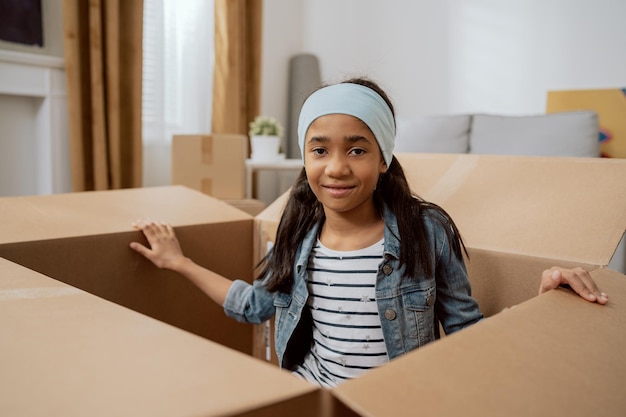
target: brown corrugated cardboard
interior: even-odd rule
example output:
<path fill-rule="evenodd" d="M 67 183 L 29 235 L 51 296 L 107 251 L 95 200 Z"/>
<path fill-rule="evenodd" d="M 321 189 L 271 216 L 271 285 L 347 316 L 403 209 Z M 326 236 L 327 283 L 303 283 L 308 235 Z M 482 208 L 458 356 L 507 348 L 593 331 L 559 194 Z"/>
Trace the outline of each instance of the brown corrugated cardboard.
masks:
<path fill-rule="evenodd" d="M 267 205 L 263 201 L 255 199 L 235 199 L 237 200 L 224 199 L 224 201 L 230 205 L 243 211 L 251 215 L 251 216 L 255 216 L 261 213 L 265 209 Z"/>
<path fill-rule="evenodd" d="M 479 415 L 622 416 L 626 411 L 626 404 L 620 388 L 626 377 L 626 362 L 621 356 L 626 347 L 626 333 L 619 331 L 626 323 L 626 276 L 604 268 L 626 226 L 626 193 L 622 183 L 626 173 L 626 161 L 460 155 L 398 155 L 417 193 L 443 206 L 455 218 L 470 250 L 469 269 L 474 293 L 489 318 L 476 325 L 420 349 L 333 390 L 309 389 L 295 385 L 281 397 L 271 388 L 275 378 L 280 388 L 284 372 L 271 366 L 257 373 L 256 365 L 230 358 L 231 353 L 209 348 L 206 352 L 229 370 L 211 373 L 209 385 L 219 390 L 206 415 L 292 416 L 348 416 Z M 558 290 L 536 297 L 540 271 L 551 265 L 584 265 L 611 300 L 607 306 L 588 303 L 567 290 Z M 276 229 L 286 195 L 254 219 L 254 258 L 262 256 Z M 104 210 L 113 210 L 113 220 L 104 220 L 102 235 L 93 232 L 97 226 L 87 226 L 80 236 L 91 236 L 94 241 L 129 232 L 116 232 L 120 213 L 106 203 Z M 221 219 L 196 219 L 194 225 L 238 222 L 241 211 L 225 209 Z M 240 397 L 244 389 L 237 376 L 249 375 L 261 397 Z M 75 217 L 93 222 L 99 216 L 79 213 L 94 208 L 78 199 Z M 169 354 L 184 356 L 186 344 L 179 336 L 169 336 L 177 345 Z M 198 237 L 194 228 L 184 237 L 200 248 L 209 234 Z M 166 370 L 145 372 L 149 379 L 168 378 Z M 113 256 L 134 265 L 146 263 L 116 252 Z M 61 241 L 63 228 L 50 227 L 54 240 Z M 179 394 L 176 382 L 187 383 L 181 373 L 169 387 Z M 23 359 L 25 354 L 14 349 L 4 357 Z M 50 375 L 64 373 L 63 369 L 50 364 Z M 168 205 L 177 189 L 166 187 Z M 67 221 L 66 204 L 56 214 Z M 25 223 L 31 227 L 42 227 L 42 219 Z M 53 218 L 31 209 L 29 216 Z M 106 246 L 126 245 L 134 237 Z M 99 382 L 97 371 L 89 367 L 92 378 Z M 145 402 L 132 411 L 152 408 Z M 228 321 L 220 325 L 230 330 L 235 323 Z M 192 354 L 189 363 L 204 363 Z M 604 217 L 592 227 L 599 210 Z M 124 354 L 112 347 L 113 358 Z M 148 390 L 163 392 L 166 388 L 153 389 L 148 380 Z M 229 371 L 235 375 L 234 380 L 223 378 Z M 215 265 L 228 264 L 229 259 L 216 261 Z M 11 226 L 13 239 L 20 228 Z M 188 402 L 202 401 L 189 394 Z M 241 239 L 235 252 L 246 246 Z M 147 360 L 138 354 L 133 355 L 139 362 Z M 190 199 L 181 206 L 197 205 Z M 98 403 L 103 411 L 112 405 Z M 95 384 L 103 391 L 113 388 Z M 54 203 L 44 213 L 54 212 Z M 76 364 L 89 363 L 91 359 L 83 359 Z M 181 368 L 193 372 L 191 364 Z M 38 233 L 24 231 L 31 238 Z M 93 399 L 84 395 L 87 405 Z M 96 343 L 85 350 L 97 349 Z M 192 373 L 190 385 L 197 379 Z M 77 336 L 69 333 L 64 338 Z"/>
<path fill-rule="evenodd" d="M 137 189 L 42 196 L 0 198 L 0 256 L 104 298 L 246 353 L 252 352 L 251 326 L 236 323 L 225 317 L 223 311 L 187 280 L 169 271 L 159 270 L 128 246 L 130 241 L 143 241 L 142 233 L 132 229 L 131 223 L 138 219 L 154 219 L 174 225 L 185 253 L 200 264 L 206 266 L 227 277 L 251 280 L 252 253 L 250 244 L 241 244 L 252 240 L 253 218 L 223 202 L 182 186 Z"/>
<path fill-rule="evenodd" d="M 275 416 L 286 415 L 321 416 L 321 393 L 311 385 L 275 367 L 122 307 L 5 260 L 0 259 L 0 382 L 0 416 L 151 416 Z"/>
<path fill-rule="evenodd" d="M 596 265 L 607 265 L 624 232 L 626 215 L 620 206 L 626 196 L 624 189 L 616 179 L 624 176 L 624 161 L 596 158 L 491 157 L 474 155 L 450 155 L 398 154 L 398 158 L 404 168 L 413 188 L 424 198 L 442 205 L 455 219 L 468 243 L 473 248 Z M 446 171 L 435 175 L 431 172 L 434 165 Z"/>
<path fill-rule="evenodd" d="M 626 349 L 626 335 L 622 330 L 626 324 L 626 276 L 607 269 L 598 269 L 592 273 L 593 278 L 610 296 L 610 304 L 603 306 L 583 301 L 567 290 L 557 290 L 539 296 L 473 326 L 430 345 L 336 388 L 332 393 L 364 416 L 412 417 L 418 414 L 433 416 L 554 416 L 585 417 L 595 415 L 619 417 L 626 414 L 626 397 L 623 390 L 626 377 L 626 361 L 623 356 Z"/>
<path fill-rule="evenodd" d="M 229 199 L 234 200 L 246 198 L 246 175 L 245 160 L 248 156 L 248 137 L 244 135 L 230 134 L 208 134 L 206 135 L 174 135 L 172 142 L 172 155 L 171 180 L 173 185 L 183 185 L 220 199 Z"/>
<path fill-rule="evenodd" d="M 475 295 L 484 312 L 489 315 L 536 296 L 542 270 L 555 266 L 581 266 L 590 270 L 608 264 L 626 228 L 626 191 L 618 178 L 626 177 L 626 161 L 596 158 L 559 158 L 417 154 L 398 154 L 398 159 L 404 168 L 412 188 L 422 197 L 445 207 L 457 224 L 471 255 L 467 264 Z"/>

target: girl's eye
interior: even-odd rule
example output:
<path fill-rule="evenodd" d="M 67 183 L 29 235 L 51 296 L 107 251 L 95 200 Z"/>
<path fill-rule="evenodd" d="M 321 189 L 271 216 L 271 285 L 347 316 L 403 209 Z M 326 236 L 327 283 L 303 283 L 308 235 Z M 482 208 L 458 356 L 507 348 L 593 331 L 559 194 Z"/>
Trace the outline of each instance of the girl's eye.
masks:
<path fill-rule="evenodd" d="M 311 151 L 316 155 L 323 155 L 325 153 L 325 149 L 323 148 L 315 148 Z"/>
<path fill-rule="evenodd" d="M 349 152 L 355 155 L 362 155 L 366 153 L 366 151 L 364 149 L 360 148 L 354 148 Z"/>

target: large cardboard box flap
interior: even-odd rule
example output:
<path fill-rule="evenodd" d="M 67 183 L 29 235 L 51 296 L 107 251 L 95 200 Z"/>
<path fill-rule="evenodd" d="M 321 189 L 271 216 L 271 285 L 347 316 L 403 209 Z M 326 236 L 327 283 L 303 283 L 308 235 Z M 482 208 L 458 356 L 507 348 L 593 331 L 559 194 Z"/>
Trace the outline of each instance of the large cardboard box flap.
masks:
<path fill-rule="evenodd" d="M 398 154 L 397 158 L 402 165 L 413 189 L 425 199 L 441 205 L 449 212 L 459 227 L 469 247 L 486 250 L 601 266 L 608 264 L 626 228 L 626 188 L 623 183 L 626 176 L 626 161 L 595 158 L 572 158 L 427 154 Z"/>
<path fill-rule="evenodd" d="M 81 289 L 155 318 L 247 353 L 252 351 L 251 326 L 237 323 L 225 317 L 222 309 L 187 280 L 170 271 L 160 270 L 128 247 L 131 241 L 145 241 L 141 232 L 133 229 L 132 223 L 139 219 L 150 219 L 173 224 L 185 253 L 201 265 L 208 267 L 229 278 L 251 279 L 253 217 L 219 200 L 182 186 L 160 187 L 36 196 L 0 198 L 0 256 Z M 227 322 L 229 331 L 223 330 Z"/>
<path fill-rule="evenodd" d="M 0 258 L 0 370 L 0 416 L 39 416 L 43 415 L 76 416 L 270 416 L 287 415 L 320 416 L 320 393 L 316 387 L 266 363 L 109 302 L 85 292 Z"/>
<path fill-rule="evenodd" d="M 0 213 L 4 217 L 0 224 L 0 244 L 56 239 L 71 236 L 75 237 L 128 232 L 135 220 L 151 220 L 169 223 L 176 227 L 195 225 L 199 223 L 214 223 L 238 221 L 248 221 L 251 217 L 237 210 L 233 210 L 224 202 L 183 186 L 163 186 L 142 188 L 17 197 L 0 197 Z"/>
<path fill-rule="evenodd" d="M 626 414 L 626 397 L 624 391 L 626 363 L 622 355 L 626 349 L 626 333 L 620 330 L 626 326 L 626 276 L 607 269 L 598 269 L 592 273 L 596 282 L 610 294 L 610 303 L 605 306 L 586 302 L 566 290 L 557 290 L 542 295 L 398 359 L 361 377 L 343 384 L 333 390 L 333 394 L 363 416 L 411 417 L 420 414 L 434 416 L 557 416 L 582 417 L 597 415 L 618 417 Z"/>

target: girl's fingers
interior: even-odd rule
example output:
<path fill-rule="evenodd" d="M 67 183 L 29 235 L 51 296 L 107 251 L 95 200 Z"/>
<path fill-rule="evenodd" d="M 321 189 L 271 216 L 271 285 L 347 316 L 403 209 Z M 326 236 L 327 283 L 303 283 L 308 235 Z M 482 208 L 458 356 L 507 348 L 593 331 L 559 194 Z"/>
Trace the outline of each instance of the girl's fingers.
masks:
<path fill-rule="evenodd" d="M 601 304 L 606 304 L 608 301 L 608 297 L 602 292 L 600 290 L 591 276 L 587 271 L 581 268 L 575 268 L 572 270 L 567 270 L 564 275 L 570 274 L 571 278 L 566 278 L 570 283 L 570 287 L 574 284 L 578 285 L 581 289 L 581 292 L 585 292 L 589 296 L 585 297 L 590 301 L 595 301 Z"/>
<path fill-rule="evenodd" d="M 150 251 L 148 248 L 141 244 L 136 242 L 131 242 L 130 245 L 131 249 L 132 249 L 146 257 L 148 257 Z"/>
<path fill-rule="evenodd" d="M 583 298 L 591 302 L 597 302 L 601 304 L 605 304 L 609 301 L 607 295 L 600 291 L 595 282 L 587 271 L 581 268 L 566 269 L 564 268 L 554 267 L 543 272 L 541 284 L 539 293 L 542 293 L 556 288 L 561 285 L 567 285 Z"/>

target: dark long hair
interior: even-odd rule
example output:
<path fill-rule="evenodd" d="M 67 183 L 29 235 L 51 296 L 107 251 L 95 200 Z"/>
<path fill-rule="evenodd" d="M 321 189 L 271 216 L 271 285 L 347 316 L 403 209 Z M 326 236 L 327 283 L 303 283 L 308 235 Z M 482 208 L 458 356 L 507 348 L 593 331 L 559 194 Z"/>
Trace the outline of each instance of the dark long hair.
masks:
<path fill-rule="evenodd" d="M 401 165 L 394 157 L 386 172 L 380 176 L 373 198 L 376 209 L 381 216 L 385 205 L 396 216 L 400 235 L 400 264 L 405 266 L 406 276 L 432 275 L 431 252 L 423 216 L 424 211 L 433 210 L 440 214 L 431 217 L 441 223 L 447 234 L 451 249 L 457 257 L 461 257 L 465 248 L 459 232 L 452 219 L 441 207 L 422 199 L 411 191 Z M 293 186 L 279 224 L 274 245 L 270 251 L 259 266 L 259 279 L 268 276 L 265 285 L 270 292 L 289 292 L 293 285 L 293 269 L 297 248 L 311 228 L 325 220 L 324 208 L 310 188 L 304 167 Z M 377 92 L 385 101 L 394 114 L 393 105 L 382 89 L 372 80 L 361 78 L 355 78 L 343 82 L 363 85 Z"/>

